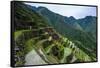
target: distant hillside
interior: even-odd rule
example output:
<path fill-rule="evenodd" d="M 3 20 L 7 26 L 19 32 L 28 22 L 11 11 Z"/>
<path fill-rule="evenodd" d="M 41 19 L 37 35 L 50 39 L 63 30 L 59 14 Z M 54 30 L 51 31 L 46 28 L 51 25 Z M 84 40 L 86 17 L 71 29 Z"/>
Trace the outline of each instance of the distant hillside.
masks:
<path fill-rule="evenodd" d="M 96 41 L 96 30 L 97 24 L 96 26 L 97 22 L 96 20 L 98 19 L 96 17 L 90 16 L 86 16 L 85 18 L 79 19 L 77 21 L 79 25 L 80 23 L 80 25 L 84 30 L 90 34 L 93 34 L 90 36 L 94 36 L 93 37 Z"/>

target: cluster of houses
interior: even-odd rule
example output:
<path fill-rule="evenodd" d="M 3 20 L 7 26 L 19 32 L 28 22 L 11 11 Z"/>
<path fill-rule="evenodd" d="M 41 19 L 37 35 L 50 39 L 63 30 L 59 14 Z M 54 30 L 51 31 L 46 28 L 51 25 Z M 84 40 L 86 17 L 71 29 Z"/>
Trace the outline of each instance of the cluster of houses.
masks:
<path fill-rule="evenodd" d="M 46 38 L 52 37 L 50 38 L 53 40 L 58 40 L 60 38 L 58 34 L 54 31 L 52 27 L 47 27 L 42 30 L 43 32 L 44 33 L 45 33 Z"/>

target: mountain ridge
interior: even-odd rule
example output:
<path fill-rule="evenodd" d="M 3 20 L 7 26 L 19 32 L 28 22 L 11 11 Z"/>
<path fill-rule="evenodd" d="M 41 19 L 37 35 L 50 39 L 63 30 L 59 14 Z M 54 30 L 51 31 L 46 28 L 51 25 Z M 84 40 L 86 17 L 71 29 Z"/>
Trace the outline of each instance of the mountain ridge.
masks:
<path fill-rule="evenodd" d="M 89 21 L 90 17 L 92 21 L 92 18 L 96 19 L 96 17 L 94 16 L 86 16 L 83 18 L 76 19 L 75 17 L 71 16 L 69 17 L 60 15 L 60 14 L 53 12 L 47 8 L 45 7 L 40 6 L 36 7 L 34 6 L 36 11 L 37 8 L 37 12 L 41 14 L 43 14 L 42 11 L 46 11 L 50 13 L 48 14 L 52 14 L 56 15 L 51 17 L 55 17 L 56 16 L 61 18 L 61 17 L 65 19 L 65 23 L 68 23 L 72 25 L 74 23 L 79 22 L 77 24 L 81 25 L 80 24 L 84 22 L 79 23 L 81 22 L 78 21 L 85 19 L 88 19 Z M 81 27 L 84 27 L 82 24 Z M 88 23 L 87 21 L 86 23 Z M 95 21 L 94 23 L 96 23 Z M 33 10 L 34 10 L 34 9 L 33 8 Z"/>

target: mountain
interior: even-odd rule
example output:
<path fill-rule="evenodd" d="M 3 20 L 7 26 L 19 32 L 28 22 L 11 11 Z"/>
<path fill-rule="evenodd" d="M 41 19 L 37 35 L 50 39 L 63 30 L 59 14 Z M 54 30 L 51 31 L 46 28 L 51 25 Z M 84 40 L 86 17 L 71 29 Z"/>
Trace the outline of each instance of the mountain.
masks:
<path fill-rule="evenodd" d="M 70 25 L 72 27 L 76 29 L 83 30 L 87 32 L 90 32 L 91 33 L 92 32 L 92 33 L 96 33 L 96 20 L 97 18 L 93 16 L 87 16 L 85 18 L 82 18 L 82 19 L 76 19 L 73 16 L 68 17 L 66 16 L 66 17 L 59 14 L 55 13 L 44 7 L 40 6 L 37 8 L 37 12 L 46 18 L 48 18 L 49 22 L 50 22 L 50 24 L 53 24 L 54 25 L 56 24 L 56 22 L 62 22 L 62 23 L 66 23 L 67 25 Z M 93 30 L 93 31 L 92 31 Z M 95 35 L 96 36 L 96 35 Z M 96 38 L 96 37 L 95 38 Z"/>
<path fill-rule="evenodd" d="M 37 8 L 39 10 L 37 12 L 47 19 L 49 22 L 49 24 L 53 26 L 56 30 L 62 34 L 66 34 L 66 32 L 68 36 L 75 36 L 75 37 L 80 34 L 80 33 L 87 34 L 86 37 L 88 34 L 88 37 L 86 38 L 90 37 L 91 40 L 92 39 L 94 38 L 91 38 L 91 36 L 89 36 L 88 33 L 94 33 L 95 35 L 93 36 L 96 36 L 96 17 L 90 16 L 86 16 L 85 18 L 79 19 L 75 19 L 73 16 L 69 17 L 69 18 L 56 13 L 55 13 L 44 7 L 41 7 L 41 6 Z M 78 32 L 78 34 L 74 34 L 77 33 Z M 80 36 L 76 37 L 78 38 Z"/>
<path fill-rule="evenodd" d="M 97 22 L 96 24 L 97 20 L 96 22 L 97 18 L 93 16 L 86 16 L 85 18 L 76 20 L 78 21 L 78 22 L 86 32 L 91 33 L 94 38 L 95 40 L 96 38 L 96 26 Z"/>
<path fill-rule="evenodd" d="M 70 17 L 66 17 L 59 14 L 55 13 L 51 11 L 47 8 L 41 6 L 37 8 L 39 10 L 35 12 L 37 12 L 47 20 L 48 20 L 48 23 L 52 26 L 54 26 L 52 27 L 56 29 L 56 31 L 57 31 L 64 36 L 69 38 L 71 40 L 77 44 L 80 44 L 75 41 L 81 42 L 81 43 L 83 46 L 77 46 L 83 49 L 81 50 L 88 52 L 86 53 L 90 53 L 92 56 L 93 54 L 91 54 L 91 50 L 93 52 L 94 52 L 95 55 L 96 51 L 96 17 L 91 16 L 87 16 L 84 18 L 80 19 L 76 19 L 72 16 Z M 85 48 L 83 48 L 84 45 Z M 96 58 L 96 55 L 95 56 Z"/>
<path fill-rule="evenodd" d="M 21 2 L 15 2 L 14 5 L 15 8 L 13 9 L 15 10 L 14 15 L 14 22 L 15 26 L 14 39 L 15 43 L 14 54 L 15 61 L 14 59 L 15 66 L 20 66 L 27 65 L 25 60 L 28 53 L 33 50 L 36 51 L 37 54 L 35 55 L 39 55 L 40 56 L 32 59 L 35 60 L 33 59 L 37 60 L 33 63 L 38 62 L 40 63 L 36 65 L 42 64 L 45 64 L 40 61 L 46 62 L 44 63 L 47 64 L 52 64 L 67 63 L 84 62 L 96 61 L 96 43 L 94 39 L 88 34 L 82 26 L 80 22 L 80 20 L 78 20 L 71 16 L 72 17 L 66 17 L 59 14 L 53 12 L 46 8 L 41 6 L 37 8 L 34 6 L 27 5 Z M 31 54 L 32 57 L 34 54 Z M 31 57 L 27 58 L 30 59 L 30 58 Z M 39 59 L 41 58 L 42 60 Z M 26 61 L 29 62 L 31 61 Z"/>

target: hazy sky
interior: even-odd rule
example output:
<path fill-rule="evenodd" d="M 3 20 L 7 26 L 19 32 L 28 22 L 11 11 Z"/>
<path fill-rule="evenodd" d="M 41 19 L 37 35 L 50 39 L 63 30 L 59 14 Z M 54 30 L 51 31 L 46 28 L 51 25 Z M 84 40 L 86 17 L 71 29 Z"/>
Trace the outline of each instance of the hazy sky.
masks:
<path fill-rule="evenodd" d="M 49 4 L 45 4 L 35 3 L 25 3 L 29 5 L 38 7 L 41 6 L 45 7 L 52 11 L 61 15 L 69 17 L 69 16 L 73 16 L 77 19 L 80 18 L 84 18 L 86 16 L 96 16 L 96 7 L 92 7 L 82 6 L 77 6 L 73 5 L 75 6 L 71 5 L 63 5 L 51 4 L 53 5 Z"/>

